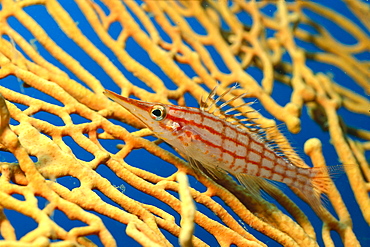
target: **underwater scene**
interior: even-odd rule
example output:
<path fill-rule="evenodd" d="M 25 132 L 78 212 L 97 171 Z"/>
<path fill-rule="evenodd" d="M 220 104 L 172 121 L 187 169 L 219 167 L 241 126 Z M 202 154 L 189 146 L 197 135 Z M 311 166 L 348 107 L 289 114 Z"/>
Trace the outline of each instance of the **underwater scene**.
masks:
<path fill-rule="evenodd" d="M 370 4 L 368 0 L 312 1 L 250 0 L 0 0 L 0 246 L 272 246 L 370 246 L 370 21 Z"/>

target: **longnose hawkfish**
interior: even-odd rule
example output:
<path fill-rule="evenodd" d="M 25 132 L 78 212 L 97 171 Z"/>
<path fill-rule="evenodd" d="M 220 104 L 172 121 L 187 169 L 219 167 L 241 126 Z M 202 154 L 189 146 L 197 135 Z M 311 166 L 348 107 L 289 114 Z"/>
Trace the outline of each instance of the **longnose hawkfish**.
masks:
<path fill-rule="evenodd" d="M 216 104 L 236 87 L 231 87 L 215 99 L 216 89 L 212 90 L 206 99 L 200 101 L 200 108 L 179 106 L 159 103 L 150 103 L 121 96 L 108 90 L 105 91 L 106 96 L 118 103 L 140 120 L 159 138 L 163 140 L 185 155 L 190 164 L 196 168 L 200 166 L 216 176 L 218 172 L 227 172 L 237 178 L 239 182 L 248 189 L 257 187 L 250 183 L 259 183 L 260 187 L 264 187 L 265 179 L 281 182 L 298 189 L 309 204 L 318 211 L 322 210 L 320 197 L 321 193 L 326 192 L 330 176 L 331 169 L 305 166 L 304 162 L 284 138 L 283 140 L 269 136 L 269 128 L 262 128 L 249 118 L 239 119 L 244 114 L 237 109 L 252 103 L 245 103 L 236 107 L 230 106 L 233 101 L 243 98 L 246 94 L 235 96 L 221 104 Z M 225 106 L 230 107 L 225 110 Z"/>

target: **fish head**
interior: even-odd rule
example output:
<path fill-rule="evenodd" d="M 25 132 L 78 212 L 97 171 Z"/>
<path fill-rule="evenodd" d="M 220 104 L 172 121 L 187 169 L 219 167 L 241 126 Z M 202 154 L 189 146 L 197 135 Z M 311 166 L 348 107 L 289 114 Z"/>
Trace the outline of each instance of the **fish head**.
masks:
<path fill-rule="evenodd" d="M 173 105 L 164 104 L 147 102 L 130 98 L 124 97 L 108 90 L 103 93 L 111 99 L 122 106 L 126 109 L 142 122 L 158 137 L 166 141 L 168 141 L 175 138 L 173 133 L 181 129 L 181 125 L 171 119 L 168 113 L 172 111 Z"/>

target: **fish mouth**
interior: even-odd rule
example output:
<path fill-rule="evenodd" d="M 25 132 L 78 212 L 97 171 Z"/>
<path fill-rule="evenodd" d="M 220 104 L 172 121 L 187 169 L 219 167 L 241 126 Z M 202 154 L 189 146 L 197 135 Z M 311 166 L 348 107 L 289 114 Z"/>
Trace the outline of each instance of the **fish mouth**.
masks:
<path fill-rule="evenodd" d="M 154 104 L 152 103 L 145 102 L 140 100 L 133 99 L 119 95 L 109 90 L 105 90 L 103 93 L 109 98 L 122 106 L 136 116 L 136 112 L 143 111 L 147 112 L 151 109 Z"/>
<path fill-rule="evenodd" d="M 152 108 L 155 104 L 154 103 L 150 103 L 139 100 L 128 98 L 115 93 L 109 90 L 105 90 L 103 93 L 109 98 L 120 105 L 128 111 L 138 119 L 146 126 L 150 128 L 150 126 L 149 122 L 152 122 L 152 120 L 149 116 L 149 113 Z"/>

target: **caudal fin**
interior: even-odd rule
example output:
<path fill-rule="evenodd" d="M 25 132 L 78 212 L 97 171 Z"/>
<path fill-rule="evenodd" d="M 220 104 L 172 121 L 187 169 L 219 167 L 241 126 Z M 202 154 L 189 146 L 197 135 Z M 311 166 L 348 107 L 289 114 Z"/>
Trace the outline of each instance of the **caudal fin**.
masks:
<path fill-rule="evenodd" d="M 312 172 L 312 182 L 311 180 L 314 189 L 317 194 L 320 195 L 323 193 L 327 193 L 330 188 L 331 185 L 333 184 L 332 181 L 344 174 L 344 166 L 342 165 L 334 165 L 336 166 L 318 167 L 314 167 L 310 169 Z"/>
<path fill-rule="evenodd" d="M 334 165 L 336 166 L 320 167 L 316 167 L 310 168 L 311 174 L 312 193 L 304 193 L 304 196 L 313 209 L 319 214 L 326 208 L 324 197 L 334 185 L 333 180 L 334 180 L 344 174 L 344 169 L 343 165 Z"/>

